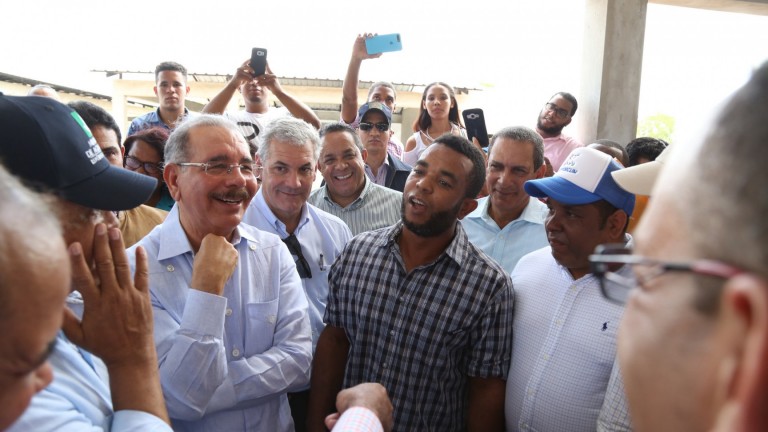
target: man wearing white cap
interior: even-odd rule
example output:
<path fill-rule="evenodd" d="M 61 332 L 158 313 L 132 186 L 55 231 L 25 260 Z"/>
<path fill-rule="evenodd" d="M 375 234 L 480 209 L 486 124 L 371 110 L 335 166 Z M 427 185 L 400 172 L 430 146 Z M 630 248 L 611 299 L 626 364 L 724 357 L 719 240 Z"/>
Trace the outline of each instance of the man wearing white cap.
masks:
<path fill-rule="evenodd" d="M 606 391 L 615 364 L 616 334 L 623 310 L 622 306 L 608 302 L 601 295 L 598 279 L 591 274 L 588 257 L 598 245 L 606 243 L 628 244 L 632 240 L 626 233 L 626 226 L 634 206 L 634 195 L 621 189 L 612 178 L 611 173 L 622 168 L 609 155 L 590 148 L 577 148 L 570 153 L 554 176 L 526 182 L 524 188 L 533 197 L 546 198 L 549 211 L 545 225 L 550 246 L 531 253 L 522 258 L 511 275 L 516 293 L 512 361 L 507 383 L 505 414 L 508 431 L 526 430 L 547 431 L 595 431 L 601 408 L 610 407 L 612 412 L 602 415 L 611 430 L 629 429 L 629 421 L 621 385 L 610 387 L 618 391 Z"/>

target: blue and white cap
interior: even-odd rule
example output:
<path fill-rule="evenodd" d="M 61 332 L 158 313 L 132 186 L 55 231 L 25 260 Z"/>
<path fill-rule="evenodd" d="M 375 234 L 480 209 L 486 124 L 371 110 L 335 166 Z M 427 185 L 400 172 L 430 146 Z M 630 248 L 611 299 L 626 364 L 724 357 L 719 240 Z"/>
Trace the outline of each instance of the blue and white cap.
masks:
<path fill-rule="evenodd" d="M 566 159 L 554 176 L 545 178 L 527 181 L 524 186 L 525 191 L 530 195 L 538 198 L 549 197 L 561 203 L 568 205 L 581 205 L 603 200 L 624 211 L 628 216 L 632 215 L 635 203 L 635 195 L 621 188 L 612 177 L 611 173 L 623 168 L 608 155 L 595 149 L 582 147 L 573 150 Z"/>

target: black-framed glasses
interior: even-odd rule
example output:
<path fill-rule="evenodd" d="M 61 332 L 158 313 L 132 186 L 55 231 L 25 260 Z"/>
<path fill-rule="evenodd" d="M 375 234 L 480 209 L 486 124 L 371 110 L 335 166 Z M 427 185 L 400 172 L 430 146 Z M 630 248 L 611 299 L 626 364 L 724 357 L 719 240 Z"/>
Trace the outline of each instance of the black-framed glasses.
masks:
<path fill-rule="evenodd" d="M 594 254 L 589 257 L 591 271 L 599 280 L 602 294 L 607 299 L 618 304 L 624 304 L 632 290 L 667 272 L 689 272 L 700 275 L 724 279 L 728 279 L 744 272 L 738 268 L 719 261 L 702 259 L 688 262 L 671 262 L 653 259 L 633 254 L 631 249 L 622 244 L 605 244 L 597 246 Z"/>
<path fill-rule="evenodd" d="M 231 174 L 236 167 L 243 176 L 258 176 L 262 167 L 254 163 L 230 164 L 216 162 L 196 163 L 186 162 L 188 163 L 176 163 L 176 165 L 184 167 L 188 166 L 199 167 L 203 169 L 206 174 L 213 176 L 222 176 Z"/>
<path fill-rule="evenodd" d="M 547 102 L 545 105 L 545 109 L 551 111 L 553 111 L 558 118 L 563 119 L 567 117 L 570 113 L 569 111 L 559 107 L 553 103 Z"/>
<path fill-rule="evenodd" d="M 143 161 L 133 156 L 129 155 L 124 157 L 124 167 L 130 170 L 134 171 L 142 167 L 144 168 L 144 171 L 150 174 L 158 174 L 162 173 L 163 169 L 163 163 L 161 162 L 156 163 Z"/>
<path fill-rule="evenodd" d="M 388 123 L 377 123 L 373 124 L 373 123 L 362 122 L 359 124 L 359 128 L 363 131 L 367 132 L 372 130 L 374 127 L 379 130 L 379 131 L 384 132 L 388 131 L 390 127 Z"/>

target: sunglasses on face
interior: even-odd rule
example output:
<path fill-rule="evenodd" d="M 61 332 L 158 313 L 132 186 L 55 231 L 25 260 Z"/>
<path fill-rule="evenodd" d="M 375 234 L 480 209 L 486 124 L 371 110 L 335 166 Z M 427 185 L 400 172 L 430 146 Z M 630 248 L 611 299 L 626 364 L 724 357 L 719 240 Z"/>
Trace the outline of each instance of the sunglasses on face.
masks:
<path fill-rule="evenodd" d="M 389 130 L 389 124 L 385 123 L 374 123 L 376 124 L 368 123 L 361 123 L 360 122 L 359 127 L 361 130 L 366 132 L 371 131 L 374 127 L 380 131 L 385 132 Z"/>

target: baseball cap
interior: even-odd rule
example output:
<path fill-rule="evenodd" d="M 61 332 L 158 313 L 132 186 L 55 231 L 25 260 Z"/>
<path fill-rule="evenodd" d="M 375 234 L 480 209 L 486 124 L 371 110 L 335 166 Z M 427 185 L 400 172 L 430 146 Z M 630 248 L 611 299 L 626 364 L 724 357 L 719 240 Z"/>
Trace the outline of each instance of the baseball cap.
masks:
<path fill-rule="evenodd" d="M 650 195 L 655 184 L 656 180 L 670 153 L 671 144 L 663 150 L 655 160 L 610 173 L 617 184 L 625 190 L 632 193 L 640 195 Z"/>
<path fill-rule="evenodd" d="M 371 110 L 377 110 L 383 113 L 387 120 L 388 124 L 391 124 L 392 115 L 391 110 L 387 106 L 380 102 L 374 102 L 368 102 L 361 106 L 358 112 L 360 120 L 361 122 L 366 113 Z"/>
<path fill-rule="evenodd" d="M 90 131 L 77 113 L 66 105 L 49 98 L 34 96 L 5 96 L 0 93 L 0 160 L 10 172 L 22 179 L 31 187 L 52 192 L 64 199 L 86 207 L 102 210 L 127 210 L 138 206 L 146 201 L 155 189 L 157 182 L 154 178 L 129 171 L 109 164 Z"/>
<path fill-rule="evenodd" d="M 524 185 L 525 191 L 531 196 L 540 198 L 548 197 L 567 205 L 581 205 L 603 200 L 622 210 L 628 215 L 632 214 L 635 202 L 634 194 L 624 191 L 613 179 L 611 173 L 623 168 L 610 156 L 595 149 L 581 147 L 573 150 L 566 159 L 554 176 L 545 178 L 527 181 Z"/>

